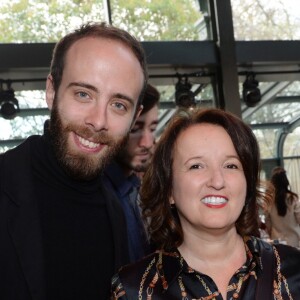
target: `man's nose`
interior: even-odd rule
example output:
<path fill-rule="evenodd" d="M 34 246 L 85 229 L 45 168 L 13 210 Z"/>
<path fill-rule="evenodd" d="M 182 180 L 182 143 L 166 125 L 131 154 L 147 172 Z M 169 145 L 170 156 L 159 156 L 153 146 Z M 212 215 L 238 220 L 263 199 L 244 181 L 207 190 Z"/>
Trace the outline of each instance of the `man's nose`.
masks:
<path fill-rule="evenodd" d="M 85 119 L 85 123 L 91 127 L 92 127 L 94 131 L 99 131 L 108 129 L 107 128 L 107 111 L 104 105 L 98 104 L 91 107 L 90 108 Z"/>
<path fill-rule="evenodd" d="M 149 149 L 150 148 L 153 146 L 155 137 L 155 133 L 152 131 L 145 129 L 147 130 L 143 130 L 140 140 L 140 146 L 144 147 Z"/>

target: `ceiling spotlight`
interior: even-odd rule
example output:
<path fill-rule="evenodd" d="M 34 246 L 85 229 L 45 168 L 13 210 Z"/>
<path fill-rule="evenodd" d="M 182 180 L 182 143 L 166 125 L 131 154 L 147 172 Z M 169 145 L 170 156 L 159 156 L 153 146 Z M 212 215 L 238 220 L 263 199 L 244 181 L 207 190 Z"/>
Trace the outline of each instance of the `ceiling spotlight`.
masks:
<path fill-rule="evenodd" d="M 189 81 L 188 83 L 188 79 L 186 76 L 183 80 L 180 76 L 179 79 L 176 85 L 175 98 L 175 102 L 177 106 L 188 108 L 192 107 L 196 105 L 195 99 L 195 95 L 194 94 L 191 90 L 192 85 Z"/>
<path fill-rule="evenodd" d="M 255 75 L 252 73 L 249 74 L 248 73 L 245 81 L 243 84 L 243 100 L 248 107 L 253 107 L 257 105 L 260 102 L 261 98 L 261 93 L 259 88 L 258 87 L 259 84 L 257 80 L 255 80 Z"/>
<path fill-rule="evenodd" d="M 1 85 L 0 94 L 0 113 L 3 118 L 6 119 L 10 120 L 14 118 L 20 110 L 18 102 L 19 101 L 15 98 L 14 91 L 11 87 L 11 83 L 7 83 L 7 90 L 4 90 L 2 86 Z"/>

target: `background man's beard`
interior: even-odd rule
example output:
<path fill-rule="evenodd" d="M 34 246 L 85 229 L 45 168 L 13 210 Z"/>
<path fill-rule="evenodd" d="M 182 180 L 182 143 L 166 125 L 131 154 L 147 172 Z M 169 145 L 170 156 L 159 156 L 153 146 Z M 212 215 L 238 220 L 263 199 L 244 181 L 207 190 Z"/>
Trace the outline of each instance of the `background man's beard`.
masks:
<path fill-rule="evenodd" d="M 83 128 L 73 124 L 63 125 L 56 105 L 54 105 L 51 114 L 49 131 L 51 136 L 54 151 L 56 158 L 67 174 L 75 180 L 86 181 L 96 178 L 109 162 L 112 158 L 127 142 L 129 134 L 118 140 L 115 140 L 105 132 L 101 132 L 98 134 L 95 142 L 106 144 L 105 148 L 100 151 L 105 151 L 100 157 L 96 155 L 91 155 L 76 153 L 72 153 L 69 148 L 68 141 L 68 134 L 72 131 L 82 134 L 82 137 L 86 138 L 88 134 L 93 135 L 88 128 Z"/>
<path fill-rule="evenodd" d="M 128 150 L 124 150 L 122 151 L 118 151 L 116 158 L 119 164 L 126 168 L 128 170 L 136 172 L 145 172 L 148 168 L 150 164 L 150 158 L 146 159 L 146 160 L 139 163 L 135 163 L 134 161 L 134 157 L 130 155 L 126 152 Z M 128 140 L 127 138 L 126 141 Z"/>
<path fill-rule="evenodd" d="M 132 165 L 132 169 L 136 172 L 146 172 L 147 168 L 148 169 L 150 162 L 150 160 L 146 161 L 148 162 L 143 162 L 139 164 L 135 165 Z"/>

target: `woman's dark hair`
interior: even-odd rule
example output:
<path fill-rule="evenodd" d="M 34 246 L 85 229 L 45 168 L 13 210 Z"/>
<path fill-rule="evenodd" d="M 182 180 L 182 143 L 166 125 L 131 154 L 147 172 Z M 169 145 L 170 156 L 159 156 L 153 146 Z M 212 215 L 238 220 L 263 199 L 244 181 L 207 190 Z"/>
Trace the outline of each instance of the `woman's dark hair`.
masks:
<path fill-rule="evenodd" d="M 56 93 L 61 83 L 67 53 L 71 46 L 77 41 L 83 38 L 90 37 L 96 37 L 120 41 L 131 50 L 138 60 L 142 69 L 144 76 L 144 86 L 141 92 L 139 99 L 139 103 L 143 102 L 142 101 L 144 90 L 146 87 L 148 76 L 145 54 L 141 44 L 136 38 L 131 35 L 126 31 L 105 23 L 106 22 L 98 23 L 89 22 L 89 23 L 83 25 L 78 29 L 77 29 L 63 37 L 55 46 L 53 51 L 51 64 L 50 69 L 50 74 L 52 75 L 53 81 L 54 90 Z"/>
<path fill-rule="evenodd" d="M 271 178 L 271 182 L 273 185 L 275 189 L 275 203 L 277 210 L 279 216 L 285 216 L 287 212 L 287 203 L 288 201 L 292 202 L 298 198 L 298 195 L 290 190 L 290 186 L 289 181 L 287 177 L 286 172 L 284 168 L 277 166 L 279 167 L 275 167 L 272 171 Z"/>
<path fill-rule="evenodd" d="M 171 208 L 169 201 L 172 190 L 172 181 L 173 177 L 172 170 L 174 145 L 180 133 L 192 126 L 196 124 L 206 123 L 220 126 L 224 128 L 229 135 L 242 164 L 246 179 L 247 187 L 245 205 L 236 223 L 237 232 L 242 236 L 249 235 L 259 236 L 258 223 L 258 209 L 257 198 L 262 197 L 259 187 L 260 160 L 258 144 L 256 139 L 250 127 L 237 117 L 232 114 L 216 108 L 202 109 L 195 111 L 181 111 L 172 118 L 157 144 L 152 163 L 145 174 L 141 191 L 141 201 L 143 216 L 147 224 L 150 239 L 154 242 L 157 247 L 167 249 L 179 246 L 183 240 L 183 232 L 177 215 L 176 208 Z"/>

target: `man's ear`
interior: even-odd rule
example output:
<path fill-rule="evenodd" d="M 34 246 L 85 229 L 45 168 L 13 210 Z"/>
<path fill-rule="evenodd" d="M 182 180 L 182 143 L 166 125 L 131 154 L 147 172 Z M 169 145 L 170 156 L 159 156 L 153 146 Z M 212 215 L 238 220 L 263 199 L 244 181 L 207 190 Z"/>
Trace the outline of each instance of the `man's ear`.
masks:
<path fill-rule="evenodd" d="M 139 117 L 143 109 L 143 105 L 139 105 L 139 107 L 137 109 L 135 120 Z"/>
<path fill-rule="evenodd" d="M 55 93 L 53 84 L 53 80 L 52 75 L 48 75 L 46 83 L 46 99 L 47 105 L 50 111 L 52 110 L 54 100 L 55 96 Z"/>

